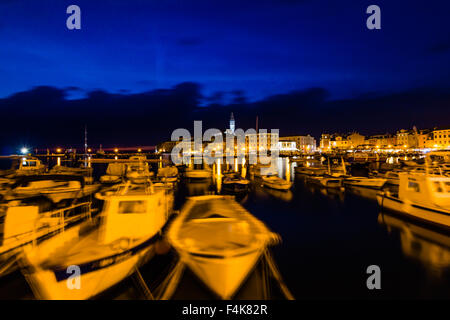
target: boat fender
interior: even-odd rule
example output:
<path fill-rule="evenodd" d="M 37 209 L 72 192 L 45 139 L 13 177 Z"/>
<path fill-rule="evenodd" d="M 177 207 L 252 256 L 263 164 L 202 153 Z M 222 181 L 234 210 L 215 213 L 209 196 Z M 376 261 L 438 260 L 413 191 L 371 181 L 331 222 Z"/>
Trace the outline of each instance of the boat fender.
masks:
<path fill-rule="evenodd" d="M 120 238 L 111 243 L 110 246 L 113 250 L 121 250 L 123 251 L 129 248 L 131 243 L 131 239 L 126 237 L 121 237 L 123 238 Z"/>

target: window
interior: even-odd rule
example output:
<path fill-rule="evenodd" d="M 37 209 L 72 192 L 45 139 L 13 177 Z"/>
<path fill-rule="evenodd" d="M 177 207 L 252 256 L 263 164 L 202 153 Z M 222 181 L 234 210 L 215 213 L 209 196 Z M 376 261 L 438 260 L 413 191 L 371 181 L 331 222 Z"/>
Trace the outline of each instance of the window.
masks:
<path fill-rule="evenodd" d="M 23 166 L 26 167 L 36 167 L 37 165 L 35 161 L 23 161 Z"/>
<path fill-rule="evenodd" d="M 433 182 L 434 187 L 436 192 L 441 193 L 443 192 L 443 190 L 439 181 L 434 181 L 436 182 Z"/>
<path fill-rule="evenodd" d="M 147 205 L 147 201 L 144 201 L 140 200 L 138 201 L 121 201 L 119 204 L 118 214 L 129 214 L 146 213 Z"/>
<path fill-rule="evenodd" d="M 416 192 L 420 192 L 420 188 L 418 183 L 410 181 L 408 183 L 408 189 L 412 190 Z"/>
<path fill-rule="evenodd" d="M 447 193 L 450 193 L 450 182 L 445 182 L 444 185 L 445 189 Z"/>

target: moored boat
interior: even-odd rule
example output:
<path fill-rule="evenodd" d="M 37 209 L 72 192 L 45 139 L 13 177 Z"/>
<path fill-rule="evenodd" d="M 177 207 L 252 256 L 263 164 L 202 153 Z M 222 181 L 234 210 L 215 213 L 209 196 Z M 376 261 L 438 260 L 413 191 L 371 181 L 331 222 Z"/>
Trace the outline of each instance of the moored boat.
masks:
<path fill-rule="evenodd" d="M 224 177 L 222 183 L 222 187 L 224 191 L 232 192 L 235 193 L 244 192 L 248 191 L 250 185 L 250 181 L 244 178 L 238 173 L 231 173 L 224 175 Z"/>
<path fill-rule="evenodd" d="M 378 178 L 358 177 L 346 177 L 343 182 L 345 186 L 358 187 L 373 189 L 381 189 L 385 184 L 387 180 L 388 179 L 382 178 Z"/>
<path fill-rule="evenodd" d="M 24 157 L 20 162 L 19 168 L 15 171 L 13 175 L 17 176 L 28 175 L 42 174 L 46 171 L 46 167 L 39 159 L 31 157 Z"/>
<path fill-rule="evenodd" d="M 229 196 L 201 196 L 189 198 L 180 214 L 169 228 L 167 237 L 169 241 L 179 254 L 181 261 L 187 265 L 217 296 L 223 299 L 230 299 L 245 280 L 256 263 L 268 246 L 278 241 L 280 237 L 273 233 L 261 222 L 243 208 Z"/>
<path fill-rule="evenodd" d="M 3 200 L 9 201 L 14 200 L 21 200 L 35 197 L 44 196 L 52 201 L 52 202 L 57 203 L 63 200 L 81 198 L 92 194 L 98 190 L 100 186 L 98 184 L 86 185 L 83 177 L 79 175 L 51 174 L 43 174 L 41 175 L 27 175 L 19 177 L 3 194 Z"/>
<path fill-rule="evenodd" d="M 62 208 L 42 211 L 39 205 L 23 204 L 11 205 L 7 207 L 3 220 L 2 227 L 3 231 L 0 238 L 0 275 L 4 275 L 14 270 L 16 266 L 15 262 L 24 245 L 32 245 L 60 232 L 65 231 L 79 222 L 91 217 L 91 202 L 82 202 Z"/>
<path fill-rule="evenodd" d="M 388 191 L 382 192 L 377 195 L 377 199 L 380 206 L 387 209 L 403 213 L 415 218 L 449 228 L 450 226 L 450 178 L 442 175 L 435 175 L 423 173 L 406 172 L 399 174 L 400 181 L 398 194 L 392 193 Z"/>
<path fill-rule="evenodd" d="M 36 297 L 43 299 L 88 299 L 100 293 L 114 285 L 133 273 L 138 267 L 151 258 L 156 240 L 160 237 L 160 233 L 168 218 L 170 211 L 164 189 L 155 190 L 151 187 L 135 185 L 128 183 L 114 191 L 98 194 L 99 199 L 105 200 L 103 210 L 98 220 L 99 225 L 88 222 L 84 223 L 41 243 L 30 250 L 24 250 L 22 264 L 26 266 L 22 270 Z M 74 265 L 79 267 L 79 287 L 72 288 L 78 284 L 71 282 Z"/>
<path fill-rule="evenodd" d="M 263 176 L 262 178 L 262 182 L 263 186 L 279 190 L 289 190 L 292 186 L 292 182 L 280 178 L 277 176 L 273 175 L 271 176 Z"/>

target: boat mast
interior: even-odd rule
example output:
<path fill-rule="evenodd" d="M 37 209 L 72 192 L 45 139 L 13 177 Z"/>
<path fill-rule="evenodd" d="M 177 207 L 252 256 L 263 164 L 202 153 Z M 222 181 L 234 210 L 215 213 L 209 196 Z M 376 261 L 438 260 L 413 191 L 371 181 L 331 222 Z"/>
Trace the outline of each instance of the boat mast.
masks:
<path fill-rule="evenodd" d="M 84 138 L 84 157 L 85 161 L 84 166 L 87 167 L 87 145 L 88 147 L 87 142 L 87 125 L 85 125 Z"/>

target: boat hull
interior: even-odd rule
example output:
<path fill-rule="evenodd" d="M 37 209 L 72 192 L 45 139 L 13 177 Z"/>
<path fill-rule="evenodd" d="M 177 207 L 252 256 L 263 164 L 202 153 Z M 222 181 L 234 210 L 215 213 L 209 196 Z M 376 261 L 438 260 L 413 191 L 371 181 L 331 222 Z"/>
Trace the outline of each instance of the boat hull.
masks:
<path fill-rule="evenodd" d="M 292 185 L 293 184 L 280 184 L 267 182 L 263 181 L 263 185 L 266 187 L 277 190 L 281 190 L 286 191 L 290 189 Z"/>
<path fill-rule="evenodd" d="M 153 254 L 153 246 L 148 246 L 134 254 L 122 253 L 123 257 L 105 257 L 98 261 L 92 261 L 85 265 L 80 266 L 81 272 L 80 276 L 79 289 L 71 287 L 69 283 L 73 283 L 70 276 L 73 273 L 66 270 L 54 270 L 37 267 L 31 272 L 26 272 L 25 275 L 36 297 L 40 299 L 51 300 L 83 300 L 91 298 L 103 292 L 128 277 L 141 265 L 146 261 L 150 259 Z M 84 269 L 88 269 L 90 267 L 99 268 L 95 271 L 83 272 Z M 102 264 L 108 266 L 102 268 Z M 114 261 L 116 259 L 120 261 Z"/>
<path fill-rule="evenodd" d="M 181 254 L 181 258 L 186 264 L 216 295 L 222 299 L 230 299 L 234 295 L 255 265 L 261 255 L 262 251 L 256 250 L 239 256 L 231 257 L 222 257 L 203 255 L 205 256 L 198 256 L 185 252 Z"/>
<path fill-rule="evenodd" d="M 384 194 L 377 194 L 377 200 L 380 206 L 387 209 L 404 214 L 422 221 L 435 224 L 443 227 L 450 228 L 450 210 L 446 210 L 441 208 L 434 208 L 421 206 L 410 202 L 409 203 L 401 200 L 395 197 Z"/>
<path fill-rule="evenodd" d="M 373 189 L 381 189 L 384 185 L 386 183 L 386 179 L 367 179 L 361 178 L 363 179 L 354 178 L 356 179 L 345 179 L 344 181 L 344 185 L 355 187 L 359 187 Z"/>

